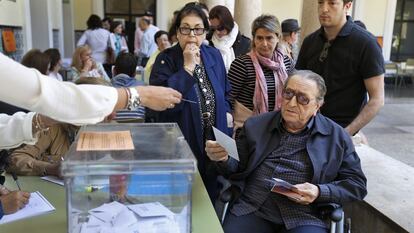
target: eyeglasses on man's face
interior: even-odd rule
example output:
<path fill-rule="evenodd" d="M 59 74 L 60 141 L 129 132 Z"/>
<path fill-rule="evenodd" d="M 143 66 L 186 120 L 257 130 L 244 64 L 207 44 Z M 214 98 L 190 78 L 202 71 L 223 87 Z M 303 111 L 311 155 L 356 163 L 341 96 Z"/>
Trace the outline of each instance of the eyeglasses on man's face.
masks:
<path fill-rule="evenodd" d="M 194 28 L 184 27 L 179 27 L 179 32 L 183 35 L 190 35 L 191 31 L 193 31 L 194 35 L 199 36 L 204 34 L 206 30 L 205 28 L 196 28 L 198 27 Z"/>
<path fill-rule="evenodd" d="M 328 41 L 326 42 L 325 42 L 320 55 L 319 57 L 319 61 L 322 62 L 324 62 L 328 56 L 329 49 L 331 45 L 332 44 Z"/>
<path fill-rule="evenodd" d="M 305 94 L 298 92 L 296 92 L 290 89 L 284 89 L 282 93 L 282 97 L 285 99 L 290 101 L 294 96 L 296 96 L 296 100 L 299 104 L 303 105 L 307 105 L 311 101 Z"/>

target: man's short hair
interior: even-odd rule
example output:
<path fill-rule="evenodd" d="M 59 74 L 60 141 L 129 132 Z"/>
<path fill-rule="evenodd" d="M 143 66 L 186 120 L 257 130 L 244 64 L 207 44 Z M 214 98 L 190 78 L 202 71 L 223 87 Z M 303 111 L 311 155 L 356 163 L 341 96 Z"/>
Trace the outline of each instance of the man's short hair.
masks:
<path fill-rule="evenodd" d="M 119 54 L 115 61 L 115 66 L 114 68 L 117 74 L 125 74 L 131 77 L 135 76 L 136 69 L 137 65 L 137 60 L 135 56 L 133 54 L 124 52 Z"/>
<path fill-rule="evenodd" d="M 142 16 L 141 21 L 148 25 L 152 24 L 151 23 L 151 20 L 147 17 L 143 17 Z"/>
<path fill-rule="evenodd" d="M 325 94 L 326 94 L 327 90 L 324 79 L 318 74 L 310 70 L 298 70 L 289 75 L 289 76 L 284 85 L 284 89 L 286 88 L 290 79 L 294 76 L 299 76 L 304 79 L 306 79 L 312 81 L 317 85 L 318 91 L 318 96 L 316 96 L 317 100 L 323 103 Z"/>
<path fill-rule="evenodd" d="M 344 4 L 354 1 L 352 0 L 343 0 Z"/>

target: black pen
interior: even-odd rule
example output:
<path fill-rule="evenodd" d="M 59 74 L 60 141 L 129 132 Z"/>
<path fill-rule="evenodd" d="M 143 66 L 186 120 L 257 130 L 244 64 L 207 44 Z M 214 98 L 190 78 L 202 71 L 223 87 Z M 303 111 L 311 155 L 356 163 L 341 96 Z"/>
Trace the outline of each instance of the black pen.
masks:
<path fill-rule="evenodd" d="M 14 173 L 11 173 L 12 176 L 17 185 L 18 188 L 21 192 L 21 189 L 18 179 L 17 175 L 13 172 Z"/>

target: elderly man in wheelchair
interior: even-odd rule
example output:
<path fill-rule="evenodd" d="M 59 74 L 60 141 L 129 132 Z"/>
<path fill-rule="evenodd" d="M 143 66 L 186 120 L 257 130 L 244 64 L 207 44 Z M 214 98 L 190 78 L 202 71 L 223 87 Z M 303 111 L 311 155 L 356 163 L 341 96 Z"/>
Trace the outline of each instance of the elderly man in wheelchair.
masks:
<path fill-rule="evenodd" d="M 326 87 L 323 78 L 317 74 L 310 71 L 298 71 L 289 77 L 285 84 L 282 96 L 281 111 L 262 114 L 258 116 L 249 118 L 238 136 L 237 145 L 239 161 L 230 156 L 224 148 L 217 141 L 208 141 L 206 145 L 207 154 L 212 161 L 216 161 L 217 169 L 231 181 L 232 201 L 223 223 L 224 233 L 311 233 L 328 232 L 328 224 L 321 216 L 319 206 L 328 203 L 342 204 L 349 201 L 362 200 L 367 193 L 366 186 L 366 179 L 361 169 L 360 160 L 356 152 L 350 137 L 344 129 L 318 112 L 323 103 Z"/>

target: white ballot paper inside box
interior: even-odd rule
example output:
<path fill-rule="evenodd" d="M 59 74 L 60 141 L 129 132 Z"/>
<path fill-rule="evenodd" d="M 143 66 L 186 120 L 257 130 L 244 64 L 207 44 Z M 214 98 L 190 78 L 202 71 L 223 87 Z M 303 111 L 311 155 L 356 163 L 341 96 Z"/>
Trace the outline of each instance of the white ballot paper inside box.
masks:
<path fill-rule="evenodd" d="M 217 142 L 223 147 L 224 147 L 227 152 L 228 152 L 229 156 L 239 161 L 239 157 L 235 140 L 229 136 L 217 129 L 218 128 L 213 127 L 214 134 Z"/>
<path fill-rule="evenodd" d="M 165 206 L 158 202 L 147 203 L 131 205 L 127 205 L 117 202 L 112 202 L 110 203 L 106 203 L 89 211 L 89 221 L 80 225 L 79 230 L 75 232 L 86 233 L 180 233 L 180 228 L 176 218 L 176 215 Z"/>

